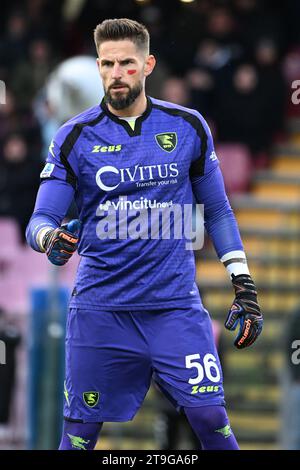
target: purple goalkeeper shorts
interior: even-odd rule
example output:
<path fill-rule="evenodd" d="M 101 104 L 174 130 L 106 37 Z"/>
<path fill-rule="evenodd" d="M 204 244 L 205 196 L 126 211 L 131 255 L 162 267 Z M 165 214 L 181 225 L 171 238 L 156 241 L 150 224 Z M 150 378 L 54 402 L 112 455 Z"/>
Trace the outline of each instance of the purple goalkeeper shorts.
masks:
<path fill-rule="evenodd" d="M 88 310 L 71 308 L 67 319 L 66 352 L 66 378 L 64 386 L 64 417 L 85 422 L 125 421 L 132 420 L 142 404 L 153 378 L 155 382 L 177 409 L 184 406 L 195 407 L 220 404 L 225 405 L 224 398 L 221 367 L 214 341 L 211 322 L 208 312 L 198 304 L 192 308 L 172 310 L 166 309 L 151 311 L 121 311 L 115 312 Z"/>

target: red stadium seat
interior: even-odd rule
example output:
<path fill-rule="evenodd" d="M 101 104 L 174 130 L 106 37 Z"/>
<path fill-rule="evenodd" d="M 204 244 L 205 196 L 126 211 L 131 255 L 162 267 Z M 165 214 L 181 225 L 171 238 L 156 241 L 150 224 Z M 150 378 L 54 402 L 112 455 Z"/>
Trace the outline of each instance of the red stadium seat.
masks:
<path fill-rule="evenodd" d="M 220 166 L 223 174 L 226 190 L 229 195 L 236 193 L 242 193 L 247 191 L 251 180 L 253 169 L 250 152 L 245 145 L 234 143 L 223 143 L 216 146 L 216 152 L 220 162 Z"/>

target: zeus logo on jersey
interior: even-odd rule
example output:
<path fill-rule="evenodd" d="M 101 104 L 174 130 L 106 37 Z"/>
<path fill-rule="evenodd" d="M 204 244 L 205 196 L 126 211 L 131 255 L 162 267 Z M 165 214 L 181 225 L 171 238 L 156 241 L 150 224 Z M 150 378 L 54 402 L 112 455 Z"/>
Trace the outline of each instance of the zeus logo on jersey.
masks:
<path fill-rule="evenodd" d="M 135 165 L 134 167 L 118 168 L 108 165 L 99 169 L 96 175 L 96 182 L 100 189 L 104 191 L 112 191 L 118 187 L 121 183 L 130 182 L 150 181 L 155 179 L 174 178 L 178 176 L 179 172 L 177 168 L 177 163 L 171 163 L 169 164 L 149 165 L 145 166 Z M 117 184 L 111 185 L 107 184 L 112 175 L 118 175 L 119 180 Z"/>
<path fill-rule="evenodd" d="M 107 146 L 95 145 L 93 148 L 92 153 L 97 153 L 102 152 L 100 153 L 114 152 L 118 152 L 122 149 L 122 145 L 120 144 L 116 145 L 111 145 Z"/>

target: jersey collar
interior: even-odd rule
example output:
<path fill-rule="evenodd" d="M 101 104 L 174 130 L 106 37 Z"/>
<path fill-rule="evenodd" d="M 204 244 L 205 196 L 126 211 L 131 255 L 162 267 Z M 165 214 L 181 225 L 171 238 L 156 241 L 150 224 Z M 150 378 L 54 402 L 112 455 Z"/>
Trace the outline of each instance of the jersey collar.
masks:
<path fill-rule="evenodd" d="M 136 119 L 134 131 L 126 120 L 120 119 L 117 116 L 110 112 L 105 102 L 105 98 L 103 98 L 100 105 L 105 114 L 112 120 L 123 127 L 130 137 L 141 135 L 142 123 L 150 114 L 152 109 L 152 104 L 151 100 L 147 95 L 147 105 L 146 109 L 143 114 Z"/>

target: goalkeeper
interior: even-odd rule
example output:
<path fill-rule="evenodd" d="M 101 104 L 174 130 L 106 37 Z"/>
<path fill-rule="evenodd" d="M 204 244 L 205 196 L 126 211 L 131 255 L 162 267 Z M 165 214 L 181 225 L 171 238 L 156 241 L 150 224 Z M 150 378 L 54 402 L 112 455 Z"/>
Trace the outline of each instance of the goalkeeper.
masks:
<path fill-rule="evenodd" d="M 226 412 L 221 368 L 214 342 L 210 317 L 203 305 L 195 281 L 195 263 L 193 251 L 187 248 L 184 237 L 163 237 L 163 229 L 153 238 L 150 225 L 146 236 L 133 237 L 129 229 L 134 221 L 131 209 L 127 213 L 128 231 L 125 235 L 120 221 L 124 215 L 120 208 L 124 202 L 147 213 L 160 207 L 191 206 L 194 196 L 204 207 L 205 225 L 220 259 L 231 276 L 235 297 L 225 323 L 227 330 L 238 330 L 234 344 L 239 349 L 250 346 L 260 334 L 263 321 L 257 299 L 256 287 L 250 275 L 237 224 L 226 195 L 209 127 L 197 111 L 145 96 L 145 80 L 155 67 L 155 57 L 149 53 L 149 33 L 143 25 L 128 19 L 106 20 L 97 26 L 94 37 L 98 54 L 97 62 L 105 93 L 104 101 L 68 121 L 59 129 L 50 146 L 46 165 L 41 174 L 41 183 L 34 212 L 27 228 L 27 241 L 35 250 L 46 254 L 50 262 L 57 265 L 65 264 L 77 248 L 81 257 L 71 298 L 67 322 L 64 426 L 60 449 L 93 449 L 104 421 L 130 421 L 139 409 L 149 388 L 152 377 L 177 410 L 186 414 L 187 418 L 204 449 L 239 449 Z M 72 221 L 65 226 L 60 226 L 74 196 L 77 203 L 80 221 Z M 115 228 L 104 234 L 102 229 L 114 211 Z"/>

